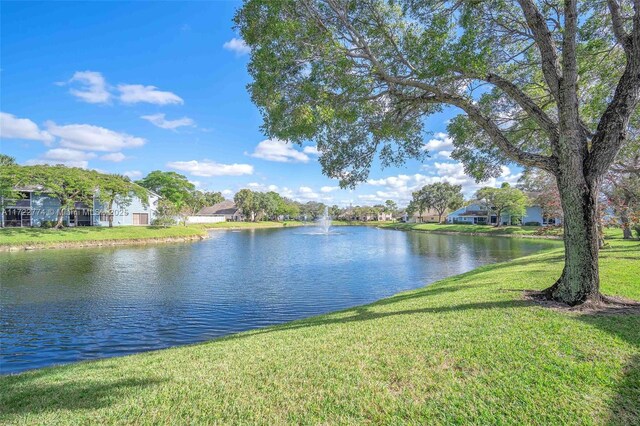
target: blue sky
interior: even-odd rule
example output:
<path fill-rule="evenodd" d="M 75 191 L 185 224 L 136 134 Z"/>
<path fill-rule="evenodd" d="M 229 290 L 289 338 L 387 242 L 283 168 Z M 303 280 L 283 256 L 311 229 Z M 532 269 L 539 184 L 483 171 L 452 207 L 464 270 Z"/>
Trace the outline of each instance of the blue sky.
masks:
<path fill-rule="evenodd" d="M 382 169 L 375 163 L 370 180 L 352 191 L 337 189 L 338 182 L 323 176 L 312 144 L 301 147 L 267 139 L 260 130 L 261 116 L 250 100 L 246 87 L 250 80 L 246 69 L 248 50 L 232 27 L 232 17 L 240 2 L 48 2 L 1 2 L 0 96 L 0 152 L 16 157 L 20 164 L 59 163 L 125 174 L 137 179 L 156 169 L 177 171 L 184 174 L 201 189 L 221 191 L 229 198 L 239 189 L 274 190 L 300 201 L 317 200 L 332 204 L 375 204 L 389 198 L 406 205 L 412 190 L 425 184 L 441 180 L 463 185 L 466 196 L 480 186 L 464 175 L 462 165 L 446 157 L 452 146 L 445 133 L 446 121 L 456 113 L 452 109 L 428 118 L 426 127 L 431 133 L 424 139 L 433 157 L 422 163 L 410 161 L 402 167 Z M 517 180 L 519 170 L 505 168 L 503 177 L 483 184 L 490 185 Z"/>

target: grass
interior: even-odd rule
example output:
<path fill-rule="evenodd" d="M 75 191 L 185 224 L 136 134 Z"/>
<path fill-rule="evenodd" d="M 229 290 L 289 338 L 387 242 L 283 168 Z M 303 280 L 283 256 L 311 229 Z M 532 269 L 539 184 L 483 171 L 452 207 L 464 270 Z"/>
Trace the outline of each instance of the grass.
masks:
<path fill-rule="evenodd" d="M 544 235 L 558 236 L 562 235 L 562 227 L 544 228 L 537 226 L 502 226 L 498 227 L 491 225 L 455 224 L 421 223 L 391 223 L 384 226 L 391 228 L 403 230 L 414 230 L 430 232 L 449 232 L 478 234 L 501 235 L 530 236 L 539 235 L 540 231 L 545 230 Z"/>
<path fill-rule="evenodd" d="M 488 265 L 415 291 L 402 293 L 373 304 L 231 336 L 211 342 L 124 357 L 51 368 L 0 378 L 0 421 L 11 424 L 162 423 L 358 424 L 362 423 L 461 424 L 640 424 L 640 315 L 590 315 L 555 311 L 522 299 L 523 289 L 542 289 L 557 279 L 562 267 L 562 249 L 553 249 L 506 263 Z M 615 240 L 601 254 L 602 291 L 640 300 L 640 242 Z"/>
<path fill-rule="evenodd" d="M 0 246 L 9 246 L 54 245 L 64 243 L 81 243 L 128 240 L 141 240 L 171 238 L 187 238 L 201 236 L 205 236 L 208 229 L 225 228 L 260 228 L 290 226 L 295 226 L 301 224 L 300 222 L 223 222 L 212 224 L 197 224 L 185 226 L 158 227 L 154 226 L 122 226 L 110 228 L 106 227 L 78 227 L 58 229 L 28 228 L 0 228 Z"/>

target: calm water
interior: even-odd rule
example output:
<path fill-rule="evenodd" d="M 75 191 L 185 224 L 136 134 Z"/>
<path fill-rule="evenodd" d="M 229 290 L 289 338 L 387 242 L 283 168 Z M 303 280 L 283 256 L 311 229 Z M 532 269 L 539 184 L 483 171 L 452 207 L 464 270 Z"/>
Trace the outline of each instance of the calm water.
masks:
<path fill-rule="evenodd" d="M 337 235 L 310 235 L 308 228 L 244 231 L 216 231 L 204 242 L 138 247 L 0 253 L 0 372 L 6 374 L 56 364 L 121 355 L 202 341 L 240 331 L 284 322 L 374 301 L 401 291 L 419 287 L 445 277 L 468 271 L 480 265 L 515 258 L 548 247 L 548 243 L 505 238 L 487 238 L 428 234 L 357 227 L 340 227 Z"/>

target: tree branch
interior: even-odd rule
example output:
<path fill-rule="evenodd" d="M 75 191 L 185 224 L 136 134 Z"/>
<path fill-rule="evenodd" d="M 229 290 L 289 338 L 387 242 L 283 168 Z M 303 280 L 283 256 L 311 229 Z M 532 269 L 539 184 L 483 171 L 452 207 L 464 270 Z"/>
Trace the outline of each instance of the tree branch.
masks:
<path fill-rule="evenodd" d="M 489 73 L 483 76 L 478 74 L 468 73 L 461 73 L 466 77 L 485 81 L 494 85 L 499 88 L 508 95 L 525 111 L 536 120 L 536 121 L 549 136 L 552 141 L 557 141 L 559 134 L 557 124 L 523 91 L 513 83 L 494 73 Z"/>
<path fill-rule="evenodd" d="M 626 133 L 630 117 L 640 101 L 640 0 L 634 0 L 634 8 L 633 27 L 630 40 L 630 48 L 626 55 L 627 59 L 625 70 L 617 86 L 612 100 L 599 121 L 595 135 L 592 140 L 591 150 L 585 162 L 587 178 L 596 179 L 603 175 L 614 160 L 618 152 L 626 140 Z"/>
<path fill-rule="evenodd" d="M 624 28 L 624 21 L 621 12 L 620 7 L 617 0 L 607 0 L 608 7 L 611 15 L 613 32 L 615 36 L 618 43 L 627 51 L 631 48 L 631 41 L 629 36 L 626 32 Z"/>
<path fill-rule="evenodd" d="M 532 33 L 541 55 L 542 63 L 542 68 L 545 79 L 553 96 L 558 100 L 559 98 L 560 67 L 557 53 L 557 49 L 551 33 L 547 27 L 545 17 L 541 14 L 532 0 L 518 0 L 528 25 Z"/>

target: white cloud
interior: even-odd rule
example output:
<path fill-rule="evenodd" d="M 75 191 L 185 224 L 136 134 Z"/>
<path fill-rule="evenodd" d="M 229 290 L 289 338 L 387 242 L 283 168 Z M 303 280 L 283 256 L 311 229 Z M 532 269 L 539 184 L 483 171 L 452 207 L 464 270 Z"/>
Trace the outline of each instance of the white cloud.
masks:
<path fill-rule="evenodd" d="M 319 190 L 323 193 L 329 193 L 340 189 L 339 187 L 335 186 L 322 186 Z"/>
<path fill-rule="evenodd" d="M 132 180 L 136 180 L 141 178 L 142 176 L 142 172 L 137 170 L 132 170 L 130 171 L 125 171 L 123 174 L 123 175 L 128 177 Z"/>
<path fill-rule="evenodd" d="M 20 118 L 8 113 L 0 112 L 0 138 L 9 139 L 21 139 L 42 141 L 48 143 L 54 140 L 51 134 L 45 131 L 41 131 L 36 123 L 28 119 Z"/>
<path fill-rule="evenodd" d="M 279 189 L 279 187 L 273 184 L 269 185 L 264 184 L 256 182 L 251 182 L 246 185 L 246 187 L 254 191 L 263 192 L 273 191 L 277 192 Z"/>
<path fill-rule="evenodd" d="M 126 159 L 127 158 L 124 154 L 120 152 L 115 152 L 117 153 L 113 153 L 102 155 L 100 159 L 105 161 L 120 162 Z"/>
<path fill-rule="evenodd" d="M 404 174 L 378 179 L 371 179 L 367 181 L 367 185 L 382 187 L 382 189 L 369 194 L 362 194 L 357 197 L 362 200 L 373 202 L 383 202 L 390 199 L 405 205 L 412 199 L 412 193 L 425 185 L 437 182 L 448 182 L 455 185 L 461 185 L 463 194 L 469 199 L 479 188 L 487 186 L 498 187 L 504 182 L 516 184 L 522 173 L 513 173 L 508 167 L 502 166 L 502 176 L 478 183 L 472 177 L 465 175 L 463 163 L 455 162 L 436 162 L 422 167 L 429 171 L 428 175 L 418 173 L 411 175 Z"/>
<path fill-rule="evenodd" d="M 94 153 L 64 148 L 56 148 L 47 151 L 41 157 L 27 161 L 26 165 L 49 164 L 55 165 L 58 164 L 62 164 L 71 167 L 88 168 L 88 160 L 97 157 Z"/>
<path fill-rule="evenodd" d="M 88 71 L 79 71 L 74 73 L 73 77 L 69 80 L 68 84 L 78 83 L 78 88 L 71 88 L 69 92 L 81 100 L 88 103 L 108 103 L 112 97 L 107 88 L 106 80 L 100 72 Z"/>
<path fill-rule="evenodd" d="M 132 136 L 125 133 L 116 132 L 102 127 L 85 124 L 73 124 L 60 126 L 50 121 L 46 123 L 48 132 L 60 138 L 60 145 L 64 147 L 82 150 L 109 151 L 119 151 L 122 149 L 139 147 L 145 144 L 146 140 L 142 138 Z"/>
<path fill-rule="evenodd" d="M 451 157 L 452 151 L 450 150 L 445 150 L 437 152 L 436 156 L 448 159 L 452 158 Z"/>
<path fill-rule="evenodd" d="M 425 149 L 429 151 L 440 150 L 447 150 L 453 147 L 453 139 L 449 137 L 446 133 L 439 132 L 434 135 L 434 138 L 430 139 L 424 146 L 424 150 Z"/>
<path fill-rule="evenodd" d="M 190 161 L 179 161 L 166 163 L 168 167 L 174 169 L 186 172 L 196 176 L 208 177 L 219 176 L 232 176 L 249 175 L 253 174 L 253 166 L 248 164 L 223 164 L 208 160 L 199 161 L 195 160 Z"/>
<path fill-rule="evenodd" d="M 317 146 L 305 146 L 303 150 L 304 153 L 314 155 L 318 155 L 320 154 L 317 148 Z"/>
<path fill-rule="evenodd" d="M 43 158 L 54 160 L 69 161 L 88 160 L 96 157 L 95 153 L 76 150 L 65 148 L 57 148 L 48 150 L 44 155 Z"/>
<path fill-rule="evenodd" d="M 235 38 L 235 37 L 230 40 L 224 43 L 223 46 L 224 49 L 234 52 L 236 56 L 240 56 L 248 54 L 251 50 L 249 46 L 247 45 L 245 41 L 240 38 Z"/>
<path fill-rule="evenodd" d="M 274 139 L 261 141 L 257 146 L 251 156 L 269 161 L 282 162 L 301 162 L 305 163 L 309 161 L 309 156 L 306 154 L 297 150 L 290 144 L 285 141 Z"/>
<path fill-rule="evenodd" d="M 143 103 L 149 103 L 158 105 L 177 104 L 182 104 L 185 102 L 179 96 L 171 92 L 157 90 L 157 87 L 153 86 L 148 86 L 137 84 L 120 84 L 116 87 L 120 93 L 119 99 L 123 102 L 128 104 Z"/>
<path fill-rule="evenodd" d="M 142 116 L 140 117 L 150 122 L 156 126 L 165 129 L 174 130 L 180 127 L 189 126 L 194 126 L 195 122 L 191 118 L 185 117 L 179 119 L 173 120 L 167 120 L 164 113 L 159 113 L 155 114 Z"/>

